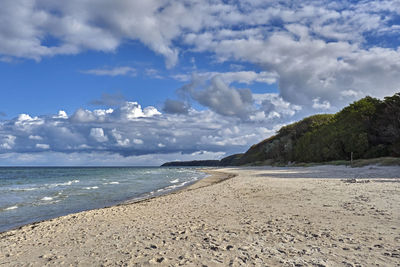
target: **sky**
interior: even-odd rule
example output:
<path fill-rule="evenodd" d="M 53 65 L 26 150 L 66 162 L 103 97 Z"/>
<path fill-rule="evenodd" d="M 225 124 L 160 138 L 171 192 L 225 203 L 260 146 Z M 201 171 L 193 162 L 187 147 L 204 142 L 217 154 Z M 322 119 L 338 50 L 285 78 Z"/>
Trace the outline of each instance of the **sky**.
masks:
<path fill-rule="evenodd" d="M 238 1 L 202 0 L 112 0 L 78 0 L 60 1 L 38 0 L 2 0 L 0 6 L 0 166 L 73 165 L 133 165 L 137 166 L 158 165 L 166 161 L 185 160 L 218 159 L 235 153 L 244 152 L 253 144 L 273 135 L 283 126 L 313 114 L 337 112 L 345 106 L 367 95 L 382 98 L 400 91 L 400 1 L 307 1 L 247 0 Z"/>

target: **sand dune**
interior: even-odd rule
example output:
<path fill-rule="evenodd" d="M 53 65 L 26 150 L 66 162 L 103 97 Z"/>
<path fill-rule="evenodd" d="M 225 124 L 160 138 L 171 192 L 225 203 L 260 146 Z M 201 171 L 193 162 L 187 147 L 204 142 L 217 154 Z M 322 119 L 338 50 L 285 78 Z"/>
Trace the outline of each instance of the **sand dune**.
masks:
<path fill-rule="evenodd" d="M 27 226 L 0 234 L 0 265 L 9 266 L 31 265 L 36 266 L 70 264 L 74 266 L 144 266 L 149 265 L 172 266 L 373 266 L 400 266 L 400 188 L 400 167 L 374 167 L 354 168 L 321 166 L 310 168 L 232 168 L 218 169 L 219 176 L 207 179 L 180 192 L 136 203 L 78 213 Z M 233 178 L 224 180 L 228 175 Z"/>

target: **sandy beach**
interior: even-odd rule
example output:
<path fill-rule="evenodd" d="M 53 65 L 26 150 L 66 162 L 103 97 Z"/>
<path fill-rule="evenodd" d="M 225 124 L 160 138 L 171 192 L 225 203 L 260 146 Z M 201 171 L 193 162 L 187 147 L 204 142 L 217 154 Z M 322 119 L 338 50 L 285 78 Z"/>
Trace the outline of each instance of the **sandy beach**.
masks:
<path fill-rule="evenodd" d="M 145 266 L 149 265 L 170 266 L 400 266 L 400 178 L 400 167 L 383 167 L 371 166 L 360 168 L 350 168 L 342 166 L 322 166 L 309 168 L 225 168 L 211 171 L 214 175 L 179 192 L 135 203 L 78 213 L 26 226 L 0 234 L 0 266 L 41 266 L 50 265 L 95 266 Z"/>

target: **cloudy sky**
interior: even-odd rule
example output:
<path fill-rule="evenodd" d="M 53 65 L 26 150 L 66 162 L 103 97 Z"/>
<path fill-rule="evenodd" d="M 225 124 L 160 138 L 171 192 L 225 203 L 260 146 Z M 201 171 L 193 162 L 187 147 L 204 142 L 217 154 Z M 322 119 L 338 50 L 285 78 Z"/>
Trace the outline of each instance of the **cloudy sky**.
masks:
<path fill-rule="evenodd" d="M 306 1 L 244 0 L 240 1 L 198 0 L 78 0 L 60 1 L 38 0 L 1 0 L 0 8 L 0 165 L 155 165 L 172 160 L 215 159 L 246 150 L 249 146 L 274 134 L 281 126 L 312 114 L 336 112 L 346 105 L 366 95 L 382 98 L 400 91 L 400 1 Z"/>

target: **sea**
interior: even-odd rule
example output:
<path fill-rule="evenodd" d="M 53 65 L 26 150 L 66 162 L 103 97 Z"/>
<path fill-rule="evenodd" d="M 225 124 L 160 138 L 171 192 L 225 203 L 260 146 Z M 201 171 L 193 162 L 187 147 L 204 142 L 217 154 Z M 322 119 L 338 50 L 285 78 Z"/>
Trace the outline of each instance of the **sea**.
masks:
<path fill-rule="evenodd" d="M 207 175 L 195 168 L 134 167 L 0 167 L 0 233 L 27 224 L 82 211 L 106 207 L 122 203 L 165 194 L 191 184 Z"/>

